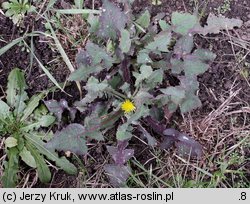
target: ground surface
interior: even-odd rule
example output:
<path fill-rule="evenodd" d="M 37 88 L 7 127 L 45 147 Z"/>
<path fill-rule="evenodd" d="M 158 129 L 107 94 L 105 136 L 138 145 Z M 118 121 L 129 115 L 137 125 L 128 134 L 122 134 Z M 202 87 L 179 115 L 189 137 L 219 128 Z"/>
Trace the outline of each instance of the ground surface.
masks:
<path fill-rule="evenodd" d="M 217 58 L 208 71 L 199 78 L 200 86 L 199 96 L 203 104 L 201 108 L 187 115 L 175 115 L 171 124 L 179 127 L 179 129 L 191 135 L 203 145 L 205 150 L 205 157 L 201 162 L 195 163 L 184 161 L 175 154 L 174 150 L 168 151 L 160 151 L 149 147 L 136 138 L 132 140 L 130 145 L 136 149 L 135 157 L 142 166 L 135 163 L 130 163 L 134 170 L 134 179 L 128 180 L 130 185 L 136 187 L 155 187 L 159 186 L 166 187 L 165 181 L 172 186 L 180 187 L 192 185 L 189 181 L 198 181 L 202 182 L 206 180 L 197 169 L 202 168 L 211 173 L 220 173 L 224 175 L 218 178 L 218 186 L 242 186 L 249 184 L 250 177 L 249 148 L 249 140 L 231 152 L 235 155 L 226 154 L 224 150 L 237 144 L 250 134 L 250 24 L 250 0 L 210 0 L 206 7 L 205 16 L 210 12 L 232 18 L 238 18 L 244 21 L 242 28 L 233 31 L 221 33 L 220 35 L 204 37 L 196 37 L 195 42 L 197 47 L 210 48 L 217 54 Z M 53 170 L 54 174 L 52 182 L 46 186 L 37 182 L 35 172 L 29 171 L 23 176 L 29 175 L 28 182 L 22 181 L 20 185 L 42 187 L 105 187 L 109 186 L 108 180 L 103 173 L 102 167 L 109 159 L 103 143 L 94 144 L 87 156 L 80 158 L 84 167 L 77 177 L 69 176 L 60 171 Z M 36 63 L 30 64 L 30 54 L 22 50 L 22 46 L 15 46 L 6 53 L 0 57 L 0 97 L 4 94 L 9 72 L 16 66 L 26 71 L 29 95 L 45 89 L 53 85 Z M 147 9 L 154 15 L 165 11 L 168 21 L 173 11 L 185 11 L 192 12 L 198 7 L 200 12 L 207 2 L 191 0 L 179 0 L 175 1 L 161 0 L 162 4 L 158 6 L 152 5 L 151 0 L 136 0 L 133 6 L 134 13 L 138 13 Z M 56 50 L 52 51 L 50 42 L 40 38 L 34 38 L 35 53 L 43 64 L 47 66 L 55 78 L 60 82 L 64 82 L 70 73 L 60 58 Z M 35 16 L 31 14 L 27 17 L 21 27 L 14 26 L 11 21 L 0 13 L 0 48 L 27 32 L 35 30 L 46 32 L 43 20 L 34 21 Z M 78 49 L 62 36 L 61 40 L 65 47 L 66 52 L 74 63 L 74 56 Z M 67 92 L 73 95 L 68 101 L 78 100 L 79 96 L 75 85 L 73 84 L 67 87 Z M 243 176 L 237 174 L 232 175 L 221 170 L 223 165 L 228 165 L 226 170 L 238 170 L 244 172 Z M 54 97 L 58 99 L 67 96 L 57 92 Z M 92 1 L 85 1 L 86 7 L 91 7 Z M 95 7 L 101 6 L 101 2 L 95 1 Z M 240 158 L 245 161 L 239 162 Z M 58 7 L 63 6 L 58 3 Z"/>

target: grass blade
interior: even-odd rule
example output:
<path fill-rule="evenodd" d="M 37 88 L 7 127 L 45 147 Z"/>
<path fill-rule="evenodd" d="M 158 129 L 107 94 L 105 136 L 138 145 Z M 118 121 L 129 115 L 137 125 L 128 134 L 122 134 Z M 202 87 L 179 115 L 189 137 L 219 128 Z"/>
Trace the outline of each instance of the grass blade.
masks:
<path fill-rule="evenodd" d="M 62 46 L 56 35 L 56 34 L 47 17 L 46 18 L 46 19 L 48 23 L 49 28 L 51 32 L 52 36 L 53 37 L 57 48 L 62 57 L 68 68 L 71 72 L 74 72 L 75 70 L 67 55 Z M 80 98 L 82 98 L 82 94 L 81 87 L 80 83 L 77 80 L 76 82 L 77 86 L 79 90 L 80 96 Z"/>
<path fill-rule="evenodd" d="M 18 38 L 14 40 L 5 46 L 0 49 L 0 57 L 2 55 L 11 48 L 15 45 L 19 43 L 23 40 L 23 37 L 19 37 L 21 38 Z"/>
<path fill-rule="evenodd" d="M 101 12 L 101 11 L 89 9 L 59 9 L 55 11 L 61 14 L 71 14 L 73 15 L 78 14 L 100 14 Z"/>
<path fill-rule="evenodd" d="M 44 68 L 44 66 L 36 56 L 32 50 L 25 41 L 24 42 L 26 46 L 34 57 L 38 63 L 40 67 L 41 67 L 44 72 L 53 83 L 63 92 L 66 93 L 56 80 L 48 70 L 45 66 Z"/>

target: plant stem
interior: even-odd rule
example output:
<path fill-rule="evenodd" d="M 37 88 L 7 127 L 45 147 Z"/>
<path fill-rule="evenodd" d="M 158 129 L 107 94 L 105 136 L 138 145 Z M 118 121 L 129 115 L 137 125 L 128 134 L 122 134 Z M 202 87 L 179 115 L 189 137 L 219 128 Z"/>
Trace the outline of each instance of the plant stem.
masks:
<path fill-rule="evenodd" d="M 115 96 L 119 97 L 121 99 L 127 99 L 128 97 L 123 94 L 120 93 L 111 88 L 107 88 L 106 91 L 114 95 Z"/>

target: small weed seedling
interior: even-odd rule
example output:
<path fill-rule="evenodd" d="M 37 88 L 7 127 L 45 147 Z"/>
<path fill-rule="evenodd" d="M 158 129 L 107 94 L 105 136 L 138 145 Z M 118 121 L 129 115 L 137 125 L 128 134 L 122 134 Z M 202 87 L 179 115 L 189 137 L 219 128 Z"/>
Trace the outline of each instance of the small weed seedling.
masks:
<path fill-rule="evenodd" d="M 2 7 L 5 11 L 6 9 L 5 15 L 10 18 L 12 19 L 13 23 L 19 25 L 27 13 L 35 11 L 35 7 L 31 5 L 30 4 L 28 0 L 9 0 L 9 2 L 4 2 L 2 5 Z"/>
<path fill-rule="evenodd" d="M 77 171 L 76 167 L 72 164 L 64 157 L 59 158 L 56 152 L 52 151 L 45 147 L 45 141 L 49 139 L 52 135 L 41 130 L 41 128 L 49 127 L 55 121 L 55 117 L 49 114 L 46 107 L 44 105 L 40 105 L 40 100 L 42 100 L 46 94 L 42 93 L 35 95 L 29 99 L 25 90 L 27 86 L 25 82 L 24 75 L 19 69 L 13 69 L 8 78 L 8 84 L 6 102 L 0 99 L 0 136 L 5 138 L 4 144 L 7 156 L 4 166 L 4 173 L 2 178 L 3 186 L 6 187 L 16 187 L 18 180 L 20 159 L 23 161 L 29 166 L 37 169 L 39 178 L 41 182 L 49 182 L 51 178 L 51 174 L 44 157 L 56 163 L 56 165 L 65 171 L 70 174 L 75 174 Z"/>

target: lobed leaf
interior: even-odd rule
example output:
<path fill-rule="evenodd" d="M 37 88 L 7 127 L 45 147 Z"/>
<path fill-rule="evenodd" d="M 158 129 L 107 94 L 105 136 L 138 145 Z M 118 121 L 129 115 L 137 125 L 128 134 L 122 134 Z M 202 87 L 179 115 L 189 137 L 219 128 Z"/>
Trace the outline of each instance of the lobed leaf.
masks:
<path fill-rule="evenodd" d="M 186 35 L 184 36 L 183 36 L 179 39 L 178 40 L 175 45 L 174 48 L 174 52 L 178 57 L 182 57 L 184 55 L 191 53 L 192 50 L 194 45 L 193 39 L 193 35 Z"/>
<path fill-rule="evenodd" d="M 75 107 L 81 112 L 83 112 L 86 108 L 87 105 L 95 100 L 96 98 L 101 97 L 104 95 L 105 91 L 109 86 L 109 85 L 107 82 L 107 80 L 105 80 L 101 82 L 99 82 L 99 80 L 93 77 L 90 77 L 85 87 L 84 87 L 87 92 L 88 90 L 88 92 L 82 100 L 74 103 Z"/>
<path fill-rule="evenodd" d="M 152 146 L 150 147 L 155 147 L 157 144 L 157 140 L 144 128 L 140 125 L 139 126 L 139 130 L 142 134 L 141 135 L 147 139 L 148 145 Z"/>
<path fill-rule="evenodd" d="M 243 23 L 243 21 L 238 19 L 234 19 L 226 18 L 222 16 L 218 17 L 213 14 L 210 13 L 207 20 L 207 25 L 202 28 L 203 27 L 199 27 L 198 32 L 204 35 L 211 34 L 215 34 L 219 33 L 222 30 L 230 30 L 235 28 L 233 27 L 241 27 Z"/>
<path fill-rule="evenodd" d="M 161 32 L 154 37 L 154 41 L 149 43 L 145 48 L 151 50 L 151 51 L 155 51 L 168 52 L 168 47 L 171 41 L 171 32 L 167 31 L 163 31 Z"/>
<path fill-rule="evenodd" d="M 134 75 L 136 79 L 135 84 L 135 86 L 138 86 L 140 82 L 141 83 L 144 80 L 151 76 L 151 75 L 153 72 L 152 68 L 151 67 L 151 66 L 146 65 L 142 65 L 140 68 L 140 73 L 133 72 L 133 76 Z"/>
<path fill-rule="evenodd" d="M 182 156 L 187 157 L 190 155 L 192 157 L 194 157 L 201 158 L 202 154 L 202 146 L 196 141 L 187 135 L 176 130 L 172 128 L 171 128 L 164 130 L 164 135 L 169 137 L 171 138 L 170 140 L 174 141 L 177 148 L 178 153 Z M 164 140 L 164 142 L 169 142 L 166 140 Z"/>
<path fill-rule="evenodd" d="M 128 166 L 122 165 L 116 165 L 106 164 L 104 167 L 104 169 L 108 175 L 110 180 L 110 182 L 113 186 L 114 187 L 124 187 L 128 178 L 130 174 L 130 170 Z"/>
<path fill-rule="evenodd" d="M 170 96 L 171 100 L 176 104 L 179 105 L 185 97 L 185 91 L 182 87 L 178 86 L 174 87 L 169 87 L 165 89 L 160 89 L 161 92 L 169 96 Z"/>
<path fill-rule="evenodd" d="M 77 110 L 75 108 L 69 107 L 68 103 L 65 99 L 61 99 L 59 102 L 55 100 L 51 100 L 45 101 L 44 102 L 49 111 L 54 114 L 57 118 L 58 121 L 61 122 L 63 112 L 66 110 L 68 110 L 70 114 L 71 121 L 74 121 Z"/>
<path fill-rule="evenodd" d="M 110 39 L 116 40 L 121 30 L 124 29 L 126 24 L 128 20 L 128 18 L 124 12 L 123 12 L 116 6 L 108 0 L 104 0 L 103 2 L 102 11 L 101 15 L 99 19 L 100 24 L 97 33 L 98 36 L 105 39 L 112 38 Z"/>
<path fill-rule="evenodd" d="M 60 151 L 70 151 L 80 155 L 82 155 L 87 153 L 87 149 L 85 135 L 86 137 L 86 132 L 85 128 L 81 125 L 80 124 L 72 123 L 62 130 L 55 133 L 54 137 L 44 146 L 47 148 L 53 151 L 57 150 Z"/>
<path fill-rule="evenodd" d="M 149 53 L 150 51 L 146 49 L 142 49 L 144 50 L 140 50 L 137 57 L 137 63 L 139 64 L 143 64 L 152 63 L 152 59 L 149 57 Z"/>
<path fill-rule="evenodd" d="M 150 24 L 150 16 L 151 18 L 149 11 L 147 10 L 142 14 L 140 16 L 135 22 L 141 26 L 143 28 L 148 28 L 148 27 Z"/>
<path fill-rule="evenodd" d="M 128 141 L 126 140 L 122 141 L 118 141 L 117 147 L 109 146 L 107 146 L 107 149 L 109 153 L 112 157 L 116 165 L 124 165 L 134 154 L 134 150 L 132 149 L 126 149 L 127 145 L 128 145 Z"/>
<path fill-rule="evenodd" d="M 183 13 L 173 12 L 171 18 L 172 23 L 173 27 L 173 30 L 177 33 L 181 34 L 182 35 L 186 35 L 191 32 L 189 31 L 196 26 L 195 25 L 198 23 L 198 19 L 197 16 L 189 14 L 190 13 Z"/>

